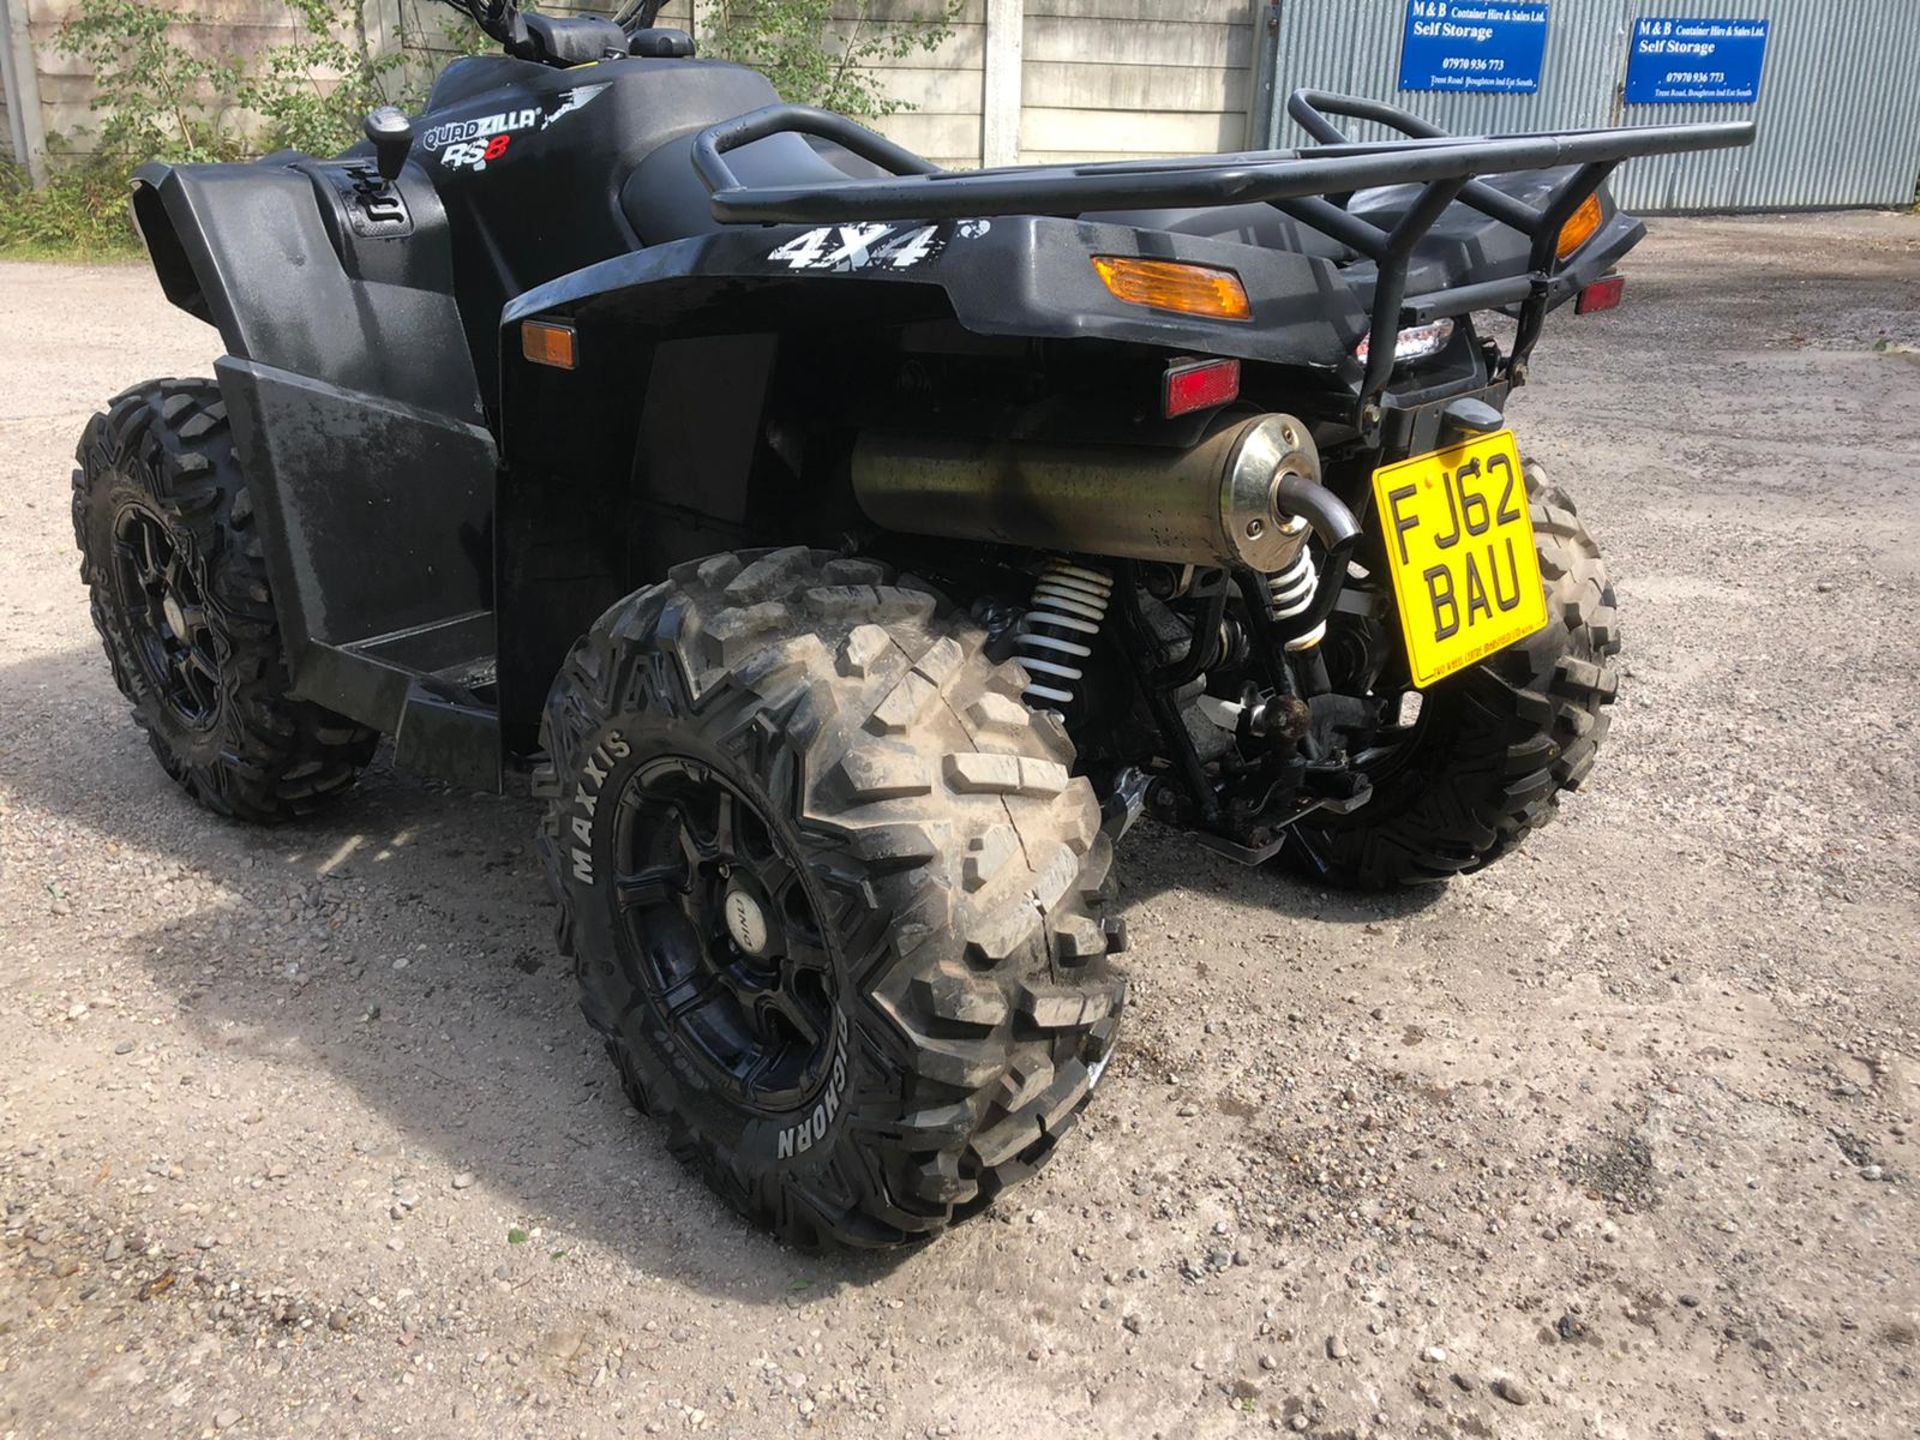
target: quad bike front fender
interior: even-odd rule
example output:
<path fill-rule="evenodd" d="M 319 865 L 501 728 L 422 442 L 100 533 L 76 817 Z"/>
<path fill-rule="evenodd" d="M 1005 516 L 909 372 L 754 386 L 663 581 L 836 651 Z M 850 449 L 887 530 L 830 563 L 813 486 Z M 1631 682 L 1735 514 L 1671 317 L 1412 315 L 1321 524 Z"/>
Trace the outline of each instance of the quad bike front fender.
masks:
<path fill-rule="evenodd" d="M 145 165 L 134 176 L 133 215 L 168 300 L 218 329 L 229 355 L 337 387 L 477 424 L 484 418 L 470 354 L 453 296 L 452 266 L 445 214 L 429 182 L 411 167 L 395 186 L 406 219 L 386 228 L 355 222 L 348 167 L 286 155 L 249 165 Z"/>
<path fill-rule="evenodd" d="M 491 716 L 476 713 L 459 691 L 420 684 L 420 676 L 463 665 L 491 650 L 491 527 L 496 458 L 455 303 L 444 213 L 425 178 L 409 170 L 395 186 L 404 219 L 375 234 L 352 211 L 367 198 L 353 164 L 291 157 L 249 165 L 144 167 L 136 177 L 133 210 L 164 292 L 175 305 L 218 328 L 228 353 L 215 366 L 288 672 L 288 695 L 401 737 L 402 763 L 483 789 L 497 783 L 500 754 Z"/>

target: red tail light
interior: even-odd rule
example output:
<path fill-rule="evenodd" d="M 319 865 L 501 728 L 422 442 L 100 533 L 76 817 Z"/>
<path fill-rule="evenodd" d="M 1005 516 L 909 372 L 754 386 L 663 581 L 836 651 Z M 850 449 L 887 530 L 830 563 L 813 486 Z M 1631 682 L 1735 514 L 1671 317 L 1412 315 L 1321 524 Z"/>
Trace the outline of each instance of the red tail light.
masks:
<path fill-rule="evenodd" d="M 1619 307 L 1622 302 L 1625 284 L 1625 276 L 1616 275 L 1607 277 L 1584 288 L 1579 294 L 1576 304 L 1576 314 L 1583 315 L 1611 310 Z"/>
<path fill-rule="evenodd" d="M 1163 386 L 1163 412 L 1167 419 L 1228 404 L 1240 394 L 1241 366 L 1239 361 L 1231 359 L 1178 363 L 1168 369 Z"/>

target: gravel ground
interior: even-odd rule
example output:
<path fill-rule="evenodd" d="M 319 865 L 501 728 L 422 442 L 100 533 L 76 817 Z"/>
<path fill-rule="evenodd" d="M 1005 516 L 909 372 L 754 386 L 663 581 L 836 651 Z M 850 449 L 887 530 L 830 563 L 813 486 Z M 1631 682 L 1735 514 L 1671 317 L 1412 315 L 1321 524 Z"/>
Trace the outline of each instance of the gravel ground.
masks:
<path fill-rule="evenodd" d="M 1920 945 L 1920 663 L 1920 218 L 1867 216 L 1663 223 L 1631 265 L 1625 311 L 1554 325 L 1514 417 L 1528 444 L 1575 490 L 1619 577 L 1631 662 L 1611 743 L 1589 789 L 1512 862 L 1434 894 L 1354 900 L 1231 868 L 1162 831 L 1138 837 L 1123 859 L 1137 997 L 1119 1060 L 1060 1160 L 986 1217 L 903 1259 L 795 1256 L 733 1221 L 628 1111 L 554 957 L 526 801 L 457 795 L 380 768 L 326 821 L 267 833 L 221 825 L 190 807 L 151 761 L 110 682 L 76 578 L 66 488 L 72 442 L 97 402 L 148 374 L 205 372 L 217 343 L 136 269 L 0 267 L 0 931 L 0 1433 L 11 1435 L 762 1435 L 1495 1436 L 1870 1437 L 1920 1434 Z"/>

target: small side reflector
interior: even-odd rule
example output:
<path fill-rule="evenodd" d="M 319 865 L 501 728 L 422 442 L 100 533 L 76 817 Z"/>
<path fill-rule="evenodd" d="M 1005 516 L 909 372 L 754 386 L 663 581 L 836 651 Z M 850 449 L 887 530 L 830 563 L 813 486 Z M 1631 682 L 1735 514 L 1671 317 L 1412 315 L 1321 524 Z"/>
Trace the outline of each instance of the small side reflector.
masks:
<path fill-rule="evenodd" d="M 1251 304 L 1239 278 L 1231 271 L 1184 263 L 1126 257 L 1095 256 L 1092 263 L 1110 292 L 1122 302 L 1160 310 L 1223 320 L 1247 321 L 1252 318 Z"/>
<path fill-rule="evenodd" d="M 1617 309 L 1622 302 L 1626 277 L 1614 274 L 1586 287 L 1580 292 L 1576 301 L 1576 314 L 1583 315 Z"/>
<path fill-rule="evenodd" d="M 1598 232 L 1604 222 L 1604 211 L 1597 193 L 1588 198 L 1577 210 L 1561 231 L 1557 241 L 1556 253 L 1559 260 L 1564 261 L 1574 254 Z"/>
<path fill-rule="evenodd" d="M 1166 373 L 1163 388 L 1163 414 L 1169 419 L 1227 404 L 1239 396 L 1241 381 L 1241 366 L 1238 360 L 1221 360 L 1175 363 Z"/>
<path fill-rule="evenodd" d="M 529 320 L 523 323 L 523 355 L 529 362 L 565 370 L 576 369 L 576 334 L 571 326 L 549 322 Z"/>

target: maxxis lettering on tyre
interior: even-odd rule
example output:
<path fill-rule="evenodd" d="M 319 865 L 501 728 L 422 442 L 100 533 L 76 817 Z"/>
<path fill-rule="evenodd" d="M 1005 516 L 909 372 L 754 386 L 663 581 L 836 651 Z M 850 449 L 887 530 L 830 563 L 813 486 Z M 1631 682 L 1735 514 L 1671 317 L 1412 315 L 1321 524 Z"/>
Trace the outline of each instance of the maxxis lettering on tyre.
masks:
<path fill-rule="evenodd" d="M 594 843 L 594 822 L 602 791 L 617 763 L 631 755 L 631 749 L 621 732 L 612 729 L 588 753 L 575 786 L 573 801 L 574 811 L 568 828 L 573 844 L 568 853 L 574 877 L 580 884 L 595 885 Z"/>

